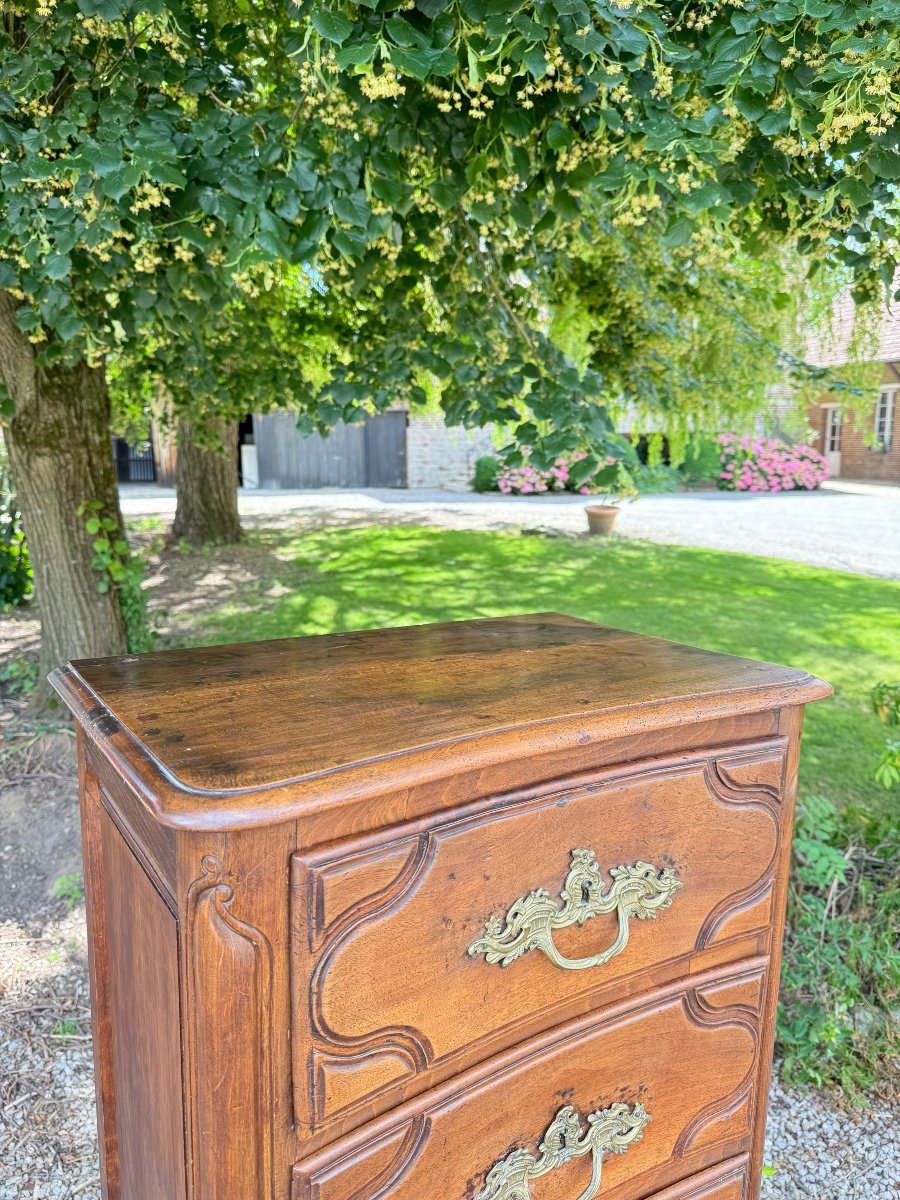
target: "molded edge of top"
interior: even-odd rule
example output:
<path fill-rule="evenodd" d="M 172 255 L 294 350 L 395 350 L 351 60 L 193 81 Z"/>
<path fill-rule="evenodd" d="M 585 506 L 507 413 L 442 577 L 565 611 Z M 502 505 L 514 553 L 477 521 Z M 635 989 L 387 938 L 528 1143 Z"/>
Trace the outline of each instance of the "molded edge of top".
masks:
<path fill-rule="evenodd" d="M 806 704 L 832 695 L 832 687 L 820 678 L 793 669 L 783 680 L 749 687 L 617 707 L 598 714 L 569 714 L 471 734 L 395 752 L 376 761 L 371 758 L 257 786 L 223 789 L 194 787 L 181 780 L 126 728 L 71 665 L 51 671 L 49 681 L 81 726 L 87 739 L 125 781 L 157 823 L 181 831 L 222 832 L 317 816 L 335 807 L 407 790 L 417 783 L 432 783 L 522 757 L 521 730 L 529 729 L 529 759 L 562 751 L 575 737 L 602 740 L 620 739 L 664 728 L 681 727 L 721 718 L 748 715 Z"/>

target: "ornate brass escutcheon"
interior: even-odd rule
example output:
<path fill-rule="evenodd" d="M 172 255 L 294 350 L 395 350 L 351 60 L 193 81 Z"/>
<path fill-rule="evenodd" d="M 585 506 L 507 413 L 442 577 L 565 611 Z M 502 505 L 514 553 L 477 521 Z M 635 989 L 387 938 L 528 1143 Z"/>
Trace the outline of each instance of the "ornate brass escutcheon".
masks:
<path fill-rule="evenodd" d="M 487 961 L 505 967 L 530 950 L 541 950 L 557 967 L 578 970 L 601 966 L 622 951 L 628 943 L 630 918 L 651 919 L 661 910 L 670 906 L 675 894 L 683 886 L 675 871 L 642 862 L 614 867 L 609 871 L 613 881 L 606 892 L 594 852 L 586 848 L 571 851 L 572 864 L 561 891 L 562 906 L 544 889 L 538 889 L 517 900 L 502 918 L 494 916 L 486 923 L 484 935 L 469 946 L 469 955 L 484 954 Z M 576 960 L 566 958 L 557 951 L 552 932 L 576 924 L 581 925 L 592 917 L 617 911 L 619 922 L 618 936 L 610 947 L 598 955 Z"/>
<path fill-rule="evenodd" d="M 601 1181 L 603 1155 L 607 1153 L 623 1154 L 630 1145 L 642 1138 L 644 1130 L 651 1118 L 641 1104 L 630 1107 L 622 1102 L 587 1115 L 587 1131 L 583 1126 L 581 1117 L 571 1105 L 562 1108 L 546 1131 L 539 1147 L 539 1159 L 525 1148 L 517 1148 L 488 1171 L 484 1186 L 474 1200 L 532 1200 L 530 1182 L 576 1158 L 589 1154 L 594 1158 L 590 1184 L 577 1200 L 590 1200 L 597 1195 Z"/>

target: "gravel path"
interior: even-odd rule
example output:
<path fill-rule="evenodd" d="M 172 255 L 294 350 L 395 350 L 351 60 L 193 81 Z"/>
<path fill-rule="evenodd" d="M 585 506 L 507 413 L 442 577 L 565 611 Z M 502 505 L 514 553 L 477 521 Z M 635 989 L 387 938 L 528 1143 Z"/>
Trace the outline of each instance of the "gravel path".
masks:
<path fill-rule="evenodd" d="M 838 482 L 816 492 L 772 495 L 750 495 L 712 491 L 645 496 L 621 509 L 617 530 L 622 536 L 658 542 L 758 554 L 888 578 L 900 578 L 900 487 Z M 538 528 L 565 534 L 585 532 L 584 498 L 567 494 L 523 497 L 427 490 L 368 489 L 356 491 L 250 491 L 240 494 L 240 513 L 249 519 L 316 521 L 340 524 L 367 514 L 373 522 L 479 529 Z M 128 517 L 155 516 L 170 518 L 174 512 L 174 491 L 140 485 L 122 486 L 123 508 Z"/>
<path fill-rule="evenodd" d="M 0 1200 L 100 1200 L 90 1051 L 83 905 L 69 913 L 51 918 L 39 932 L 13 922 L 0 923 L 0 1161 Z M 762 1200 L 883 1200 L 900 1195 L 900 1124 L 897 1111 L 881 1104 L 862 1114 L 843 1112 L 816 1094 L 785 1093 L 776 1085 L 772 1090 L 766 1161 L 777 1169 L 763 1184 Z"/>

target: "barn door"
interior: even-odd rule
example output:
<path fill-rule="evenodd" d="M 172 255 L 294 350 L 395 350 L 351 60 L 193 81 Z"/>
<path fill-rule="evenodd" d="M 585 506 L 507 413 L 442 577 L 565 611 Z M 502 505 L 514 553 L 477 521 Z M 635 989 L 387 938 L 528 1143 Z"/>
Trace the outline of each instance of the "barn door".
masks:
<path fill-rule="evenodd" d="M 371 487 L 402 488 L 407 487 L 407 458 L 406 454 L 407 416 L 405 412 L 390 411 L 368 418 L 365 424 L 366 484 Z"/>

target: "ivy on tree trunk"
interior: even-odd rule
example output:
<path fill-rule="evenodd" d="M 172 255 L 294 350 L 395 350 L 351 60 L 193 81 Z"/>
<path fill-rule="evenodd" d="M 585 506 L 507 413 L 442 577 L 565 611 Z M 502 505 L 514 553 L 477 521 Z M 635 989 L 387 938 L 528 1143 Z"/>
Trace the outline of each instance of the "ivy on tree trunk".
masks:
<path fill-rule="evenodd" d="M 177 504 L 172 536 L 196 547 L 206 544 L 219 544 L 239 541 L 242 536 L 237 504 L 237 423 L 212 418 L 204 424 L 204 444 L 198 443 L 196 430 L 187 420 L 178 421 L 176 472 Z M 208 443 L 212 437 L 219 442 L 222 449 L 212 449 Z"/>
<path fill-rule="evenodd" d="M 110 445 L 110 404 L 103 367 L 57 365 L 43 369 L 36 363 L 35 348 L 15 322 L 16 303 L 8 294 L 0 293 L 0 375 L 15 408 L 4 430 L 33 568 L 42 629 L 38 704 L 47 700 L 46 673 L 70 659 L 126 653 L 128 646 L 118 589 L 98 590 L 103 577 L 92 563 L 95 551 L 80 506 L 99 501 L 99 514 L 116 522 L 118 538 L 124 535 Z"/>

